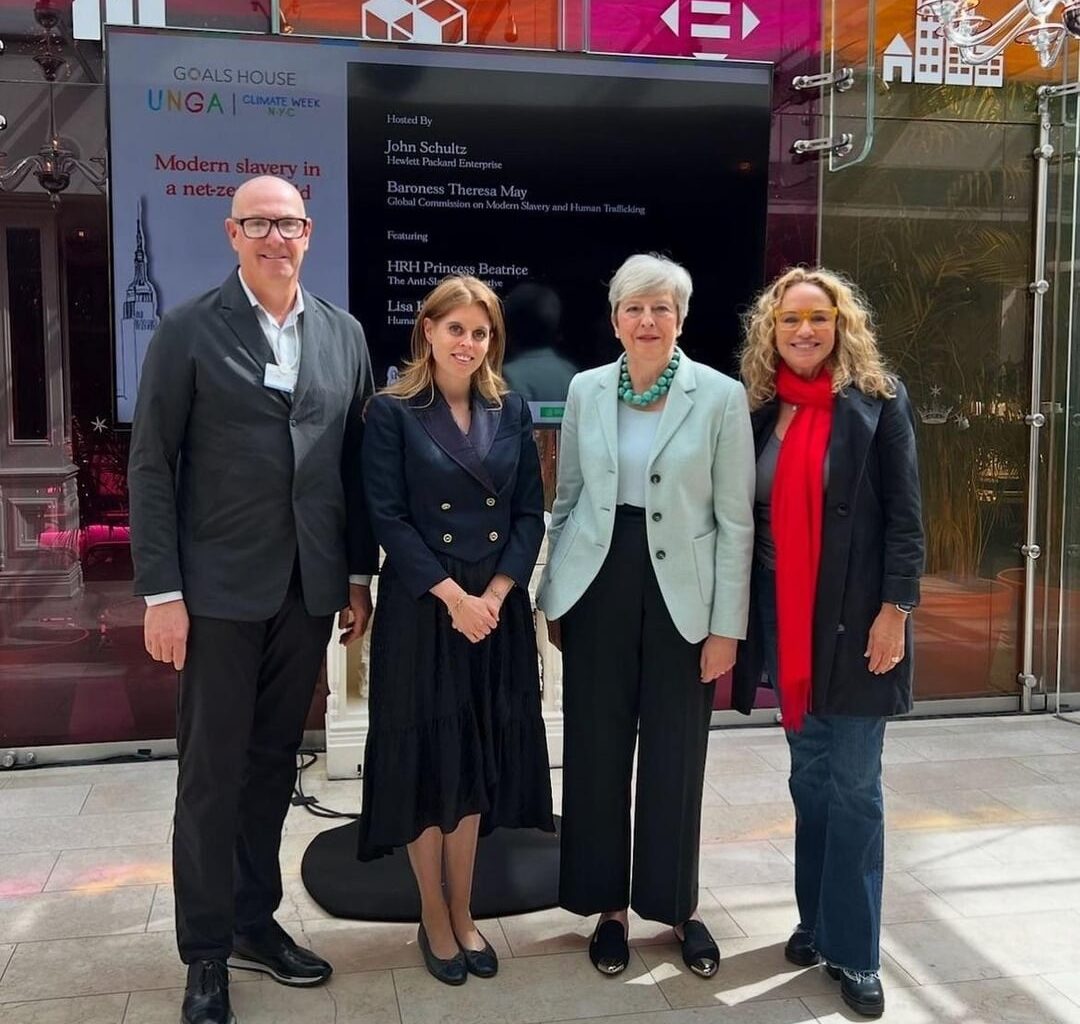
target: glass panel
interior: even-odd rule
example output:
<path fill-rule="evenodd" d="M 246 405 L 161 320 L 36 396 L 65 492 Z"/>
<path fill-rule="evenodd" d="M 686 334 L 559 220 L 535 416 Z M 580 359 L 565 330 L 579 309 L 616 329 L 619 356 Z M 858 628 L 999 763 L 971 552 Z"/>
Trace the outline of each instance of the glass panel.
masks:
<path fill-rule="evenodd" d="M 951 573 L 968 590 L 981 580 L 987 607 L 978 613 L 985 627 L 962 636 L 963 646 L 985 648 L 988 693 L 1005 689 L 1021 654 L 1025 576 L 1019 548 L 1025 541 L 1029 431 L 1021 421 L 1030 403 L 1032 301 L 1021 286 L 1031 279 L 1033 233 L 1019 226 L 1030 218 L 1037 161 L 1033 160 L 1038 85 L 1068 81 L 1076 65 L 1077 42 L 1070 39 L 1063 57 L 1051 68 L 1041 68 L 1032 47 L 1012 42 L 984 65 L 966 66 L 933 21 L 918 16 L 914 6 L 879 2 L 836 5 L 838 65 L 864 46 L 855 25 L 875 22 L 876 124 L 923 125 L 886 153 L 874 142 L 876 179 L 894 191 L 894 217 L 934 218 L 956 228 L 955 238 L 937 237 L 931 225 L 923 228 L 918 252 L 896 247 L 892 273 L 909 280 L 911 308 L 933 307 L 925 292 L 926 276 L 909 272 L 948 254 L 951 269 L 935 282 L 934 296 L 946 295 L 958 269 L 972 276 L 964 300 L 971 305 L 956 316 L 950 332 L 962 344 L 963 386 L 971 389 L 978 421 L 968 412 L 969 401 L 956 392 L 952 417 L 960 415 L 970 430 L 947 449 L 955 462 L 936 493 L 927 490 L 928 533 L 938 568 L 928 581 L 931 595 Z M 1034 565 L 1033 673 L 1038 684 L 1054 680 L 1059 646 L 1070 644 L 1068 629 L 1058 630 L 1058 612 L 1069 608 L 1068 563 L 1077 550 L 1069 534 L 1067 434 L 1074 425 L 1062 413 L 1070 385 L 1074 200 L 1073 137 L 1066 138 L 1070 156 L 1060 174 L 1051 163 L 1047 319 L 1042 381 L 1047 428 L 1041 432 L 1036 537 L 1045 554 Z M 828 225 L 833 201 L 840 207 L 852 183 L 842 161 L 832 161 L 842 182 L 825 181 L 824 256 L 863 274 L 860 283 L 873 290 L 875 283 L 862 268 L 867 240 L 882 245 L 892 232 L 861 233 L 862 250 L 845 257 Z M 960 556 L 963 532 L 953 532 L 952 521 L 965 505 L 956 501 L 958 482 L 972 468 L 965 451 L 975 457 L 976 485 L 965 497 L 978 564 Z M 916 695 L 944 696 L 949 688 L 929 678 L 925 658 L 916 662 Z M 932 423 L 923 423 L 924 458 L 934 459 Z M 954 369 L 934 384 L 945 394 L 958 376 Z M 928 516 L 940 514 L 942 496 L 949 498 L 948 514 L 937 527 Z M 882 319 L 885 344 L 897 328 L 888 312 Z M 974 332 L 988 302 L 998 315 Z M 997 123 L 1004 132 L 1000 153 L 996 135 L 978 133 Z M 924 627 L 920 644 L 930 645 L 932 672 L 936 653 Z M 1000 19 L 1007 7 L 977 12 Z M 1000 216 L 1001 223 L 989 231 L 990 216 Z M 964 660 L 972 680 L 976 662 Z M 930 121 L 942 127 L 928 133 Z"/>
<path fill-rule="evenodd" d="M 40 235 L 37 229 L 9 228 L 6 233 L 9 337 L 12 382 L 12 435 L 15 440 L 40 440 L 48 438 L 48 402 Z"/>
<path fill-rule="evenodd" d="M 792 158 L 791 145 L 797 138 L 806 138 L 823 119 L 814 115 L 812 104 L 806 102 L 802 104 L 787 103 L 774 107 L 772 121 L 772 138 L 770 148 L 769 195 L 767 224 L 766 279 L 788 266 L 800 263 L 814 264 L 817 251 L 819 178 L 822 170 L 821 161 L 816 158 L 806 159 Z"/>
<path fill-rule="evenodd" d="M 137 21 L 131 20 L 125 22 L 146 25 L 155 23 L 142 8 L 153 8 L 162 14 L 161 22 L 175 28 L 213 29 L 269 33 L 271 0 L 168 0 L 167 6 L 160 0 L 153 4 L 147 4 L 145 0 L 140 1 Z"/>
<path fill-rule="evenodd" d="M 918 2 L 829 0 L 835 8 L 834 34 L 837 64 L 865 68 L 868 26 L 875 40 L 873 74 L 875 85 L 873 101 L 877 117 L 937 118 L 976 121 L 1033 120 L 1035 87 L 1061 80 L 1065 66 L 1075 62 L 1077 44 L 1071 40 L 1067 51 L 1053 68 L 1041 68 L 1032 47 L 1013 42 L 997 57 L 974 67 L 960 61 L 957 49 L 942 38 L 938 21 L 917 14 Z M 983 4 L 976 13 L 999 19 L 1011 4 Z"/>
<path fill-rule="evenodd" d="M 1037 652 L 1051 688 L 1061 687 L 1063 710 L 1077 710 L 1080 687 L 1080 507 L 1076 498 L 1080 493 L 1080 367 L 1077 363 L 1077 317 L 1080 312 L 1080 280 L 1077 276 L 1077 208 L 1080 186 L 1078 170 L 1078 97 L 1050 102 L 1049 113 L 1054 128 L 1051 138 L 1058 157 L 1050 163 L 1048 234 L 1048 279 L 1051 283 L 1047 312 L 1049 386 L 1044 410 L 1047 415 L 1049 457 L 1047 461 L 1049 503 L 1046 512 L 1048 544 L 1042 567 L 1046 583 L 1036 591 L 1036 616 L 1046 624 L 1042 646 Z"/>
<path fill-rule="evenodd" d="M 877 84 L 875 74 L 875 27 L 877 12 L 877 4 L 853 4 L 839 0 L 830 0 L 826 31 L 831 43 L 823 70 L 833 74 L 838 82 L 844 74 L 850 76 L 850 84 L 827 90 L 827 134 L 837 145 L 828 151 L 827 164 L 831 171 L 858 163 L 867 157 L 873 144 Z"/>
<path fill-rule="evenodd" d="M 132 594 L 127 485 L 128 430 L 114 424 L 108 274 L 108 225 L 105 199 L 65 195 L 57 215 L 65 308 L 48 311 L 68 330 L 64 371 L 71 397 L 70 436 L 47 445 L 0 447 L 0 600 L 0 747 L 7 749 L 72 743 L 147 741 L 174 736 L 177 673 L 150 659 L 143 648 L 143 600 Z M 323 729 L 327 689 L 321 673 L 307 721 L 307 729 Z M 10 410 L 8 392 L 0 389 L 0 422 L 6 422 Z M 36 271 L 39 297 L 42 259 L 38 251 Z M 9 237 L 22 229 L 6 229 Z"/>
<path fill-rule="evenodd" d="M 175 674 L 150 661 L 142 645 L 142 601 L 132 595 L 126 492 L 127 433 L 113 429 L 111 409 L 106 203 L 103 198 L 65 197 L 58 213 L 67 309 L 50 311 L 69 327 L 67 366 L 72 407 L 69 444 L 11 448 L 0 466 L 7 524 L 14 527 L 3 538 L 3 571 L 0 575 L 0 744 L 7 747 L 169 737 L 174 734 Z"/>
<path fill-rule="evenodd" d="M 867 293 L 878 315 L 881 346 L 908 388 L 920 419 L 918 434 L 928 555 L 922 602 L 916 624 L 916 699 L 1016 693 L 1023 576 L 1018 546 L 1023 542 L 1028 434 L 1024 421 L 1028 390 L 1031 158 L 1035 127 L 879 118 L 873 148 L 863 163 L 826 176 L 822 217 L 822 261 L 850 275 Z"/>

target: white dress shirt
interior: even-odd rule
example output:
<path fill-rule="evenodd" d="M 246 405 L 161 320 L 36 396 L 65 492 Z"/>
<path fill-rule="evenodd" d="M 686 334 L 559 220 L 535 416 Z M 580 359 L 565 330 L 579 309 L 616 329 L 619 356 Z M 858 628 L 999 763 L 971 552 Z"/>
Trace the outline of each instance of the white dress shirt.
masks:
<path fill-rule="evenodd" d="M 298 287 L 293 305 L 280 324 L 259 302 L 244 280 L 242 272 L 238 275 L 242 287 L 253 308 L 261 329 L 275 357 L 277 365 L 287 370 L 297 371 L 300 365 L 302 323 L 299 316 L 304 312 L 303 293 Z"/>

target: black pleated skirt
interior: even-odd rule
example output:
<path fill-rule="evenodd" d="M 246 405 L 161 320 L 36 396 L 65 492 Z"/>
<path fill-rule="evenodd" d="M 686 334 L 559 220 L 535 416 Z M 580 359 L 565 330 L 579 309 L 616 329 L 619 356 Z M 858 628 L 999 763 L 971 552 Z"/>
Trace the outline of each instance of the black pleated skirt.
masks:
<path fill-rule="evenodd" d="M 380 576 L 371 643 L 368 734 L 363 769 L 363 789 L 358 857 L 371 860 L 415 839 L 433 825 L 448 834 L 468 815 L 481 814 L 481 836 L 498 827 L 528 827 L 554 831 L 546 737 L 542 718 L 534 621 L 528 595 L 515 586 L 505 598 L 496 630 L 475 645 L 454 629 L 444 604 L 429 593 L 414 600 L 387 561 Z M 442 558 L 449 575 L 471 594 L 480 594 L 495 572 L 498 555 L 477 564 Z"/>

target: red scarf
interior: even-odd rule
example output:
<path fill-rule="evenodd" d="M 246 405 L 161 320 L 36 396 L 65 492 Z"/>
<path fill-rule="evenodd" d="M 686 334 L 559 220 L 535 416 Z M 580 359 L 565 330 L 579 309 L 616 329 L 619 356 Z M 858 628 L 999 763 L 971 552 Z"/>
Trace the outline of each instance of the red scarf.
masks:
<path fill-rule="evenodd" d="M 776 592 L 778 628 L 779 685 L 783 723 L 786 730 L 797 732 L 802 728 L 804 715 L 811 710 L 812 688 L 812 641 L 815 595 L 820 561 L 824 499 L 824 464 L 831 432 L 833 401 L 831 373 L 821 372 L 812 381 L 800 377 L 781 361 L 775 382 L 780 400 L 796 405 L 797 410 L 785 434 L 778 457 L 771 498 L 771 515 L 776 557 Z"/>

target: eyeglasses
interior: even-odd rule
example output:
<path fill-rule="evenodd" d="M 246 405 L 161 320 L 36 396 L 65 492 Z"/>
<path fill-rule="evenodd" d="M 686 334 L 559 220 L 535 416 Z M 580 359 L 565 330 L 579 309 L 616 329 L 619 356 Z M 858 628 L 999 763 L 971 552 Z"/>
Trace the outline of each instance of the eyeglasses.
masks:
<path fill-rule="evenodd" d="M 240 226 L 245 237 L 252 239 L 262 239 L 267 237 L 275 226 L 282 239 L 289 240 L 294 240 L 303 236 L 310 222 L 307 218 L 295 217 L 287 217 L 274 219 L 262 217 L 232 218 Z"/>
<path fill-rule="evenodd" d="M 826 331 L 834 325 L 838 316 L 838 307 L 795 310 L 789 310 L 773 309 L 773 315 L 777 329 L 786 332 L 792 332 L 798 330 L 804 321 L 809 322 L 811 328 L 815 331 Z"/>

